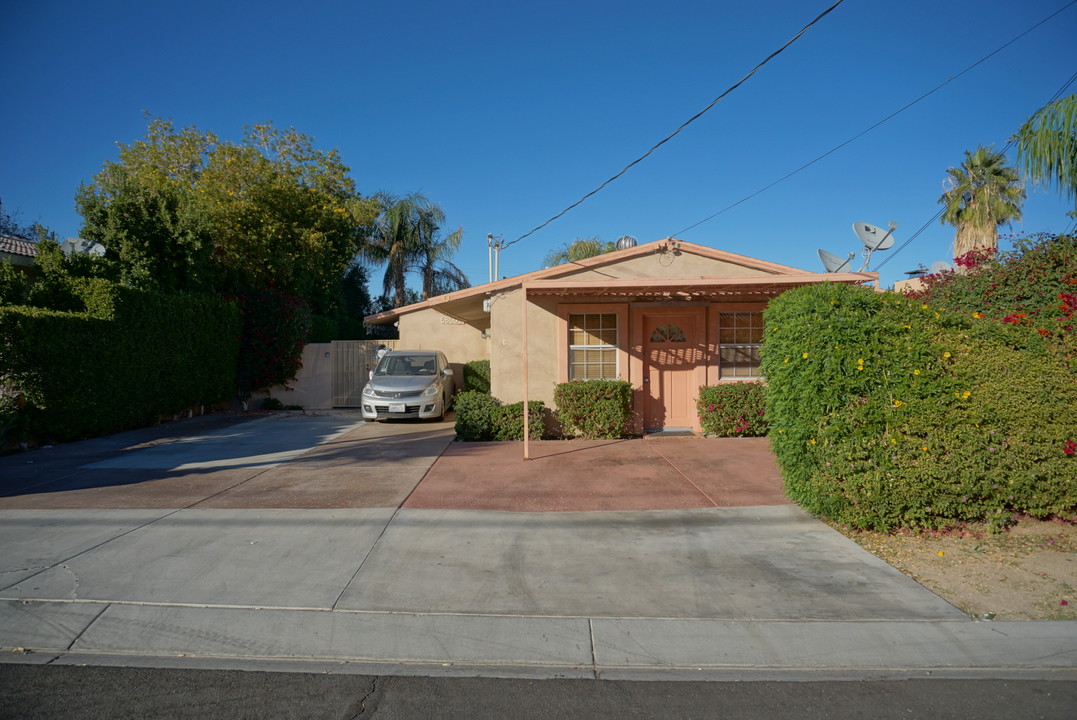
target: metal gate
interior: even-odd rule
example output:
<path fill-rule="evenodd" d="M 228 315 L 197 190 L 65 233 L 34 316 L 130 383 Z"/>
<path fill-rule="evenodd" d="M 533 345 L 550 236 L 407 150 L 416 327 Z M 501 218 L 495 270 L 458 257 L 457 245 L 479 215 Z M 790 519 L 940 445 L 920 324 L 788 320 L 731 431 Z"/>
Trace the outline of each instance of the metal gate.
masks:
<path fill-rule="evenodd" d="M 361 392 L 375 366 L 377 348 L 383 344 L 389 349 L 395 349 L 398 340 L 374 340 L 354 341 L 332 341 L 333 372 L 331 393 L 333 407 L 359 407 L 361 403 Z"/>

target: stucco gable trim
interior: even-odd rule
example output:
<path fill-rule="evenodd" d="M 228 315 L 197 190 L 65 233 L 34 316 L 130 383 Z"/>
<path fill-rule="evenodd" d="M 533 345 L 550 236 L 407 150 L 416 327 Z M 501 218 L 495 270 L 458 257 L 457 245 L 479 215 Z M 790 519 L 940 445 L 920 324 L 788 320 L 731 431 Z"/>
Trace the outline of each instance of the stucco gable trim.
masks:
<path fill-rule="evenodd" d="M 773 276 L 787 276 L 791 279 L 820 274 L 792 267 L 702 246 L 672 238 L 667 238 L 622 250 L 614 251 L 590 258 L 543 269 L 439 296 L 417 303 L 365 317 L 364 322 L 372 324 L 385 324 L 405 314 L 478 295 L 490 295 L 532 282 L 574 275 L 583 271 L 619 263 L 631 259 L 661 252 L 681 252 L 758 270 Z M 767 276 L 760 276 L 760 280 L 768 280 Z M 649 281 L 634 281 L 639 284 Z"/>

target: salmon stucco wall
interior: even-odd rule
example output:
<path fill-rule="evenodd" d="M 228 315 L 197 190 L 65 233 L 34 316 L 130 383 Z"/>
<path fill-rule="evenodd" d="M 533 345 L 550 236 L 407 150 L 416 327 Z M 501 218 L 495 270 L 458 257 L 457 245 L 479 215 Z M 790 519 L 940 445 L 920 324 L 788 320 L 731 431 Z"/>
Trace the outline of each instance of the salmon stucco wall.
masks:
<path fill-rule="evenodd" d="M 427 308 L 419 311 L 402 315 L 399 319 L 398 329 L 400 338 L 399 349 L 414 349 L 438 350 L 443 351 L 453 368 L 458 386 L 463 382 L 462 367 L 465 363 L 475 360 L 485 360 L 490 358 L 489 343 L 482 335 L 483 330 L 431 308 Z"/>
<path fill-rule="evenodd" d="M 280 385 L 252 393 L 248 402 L 250 409 L 260 409 L 265 398 L 273 397 L 285 405 L 296 405 L 306 409 L 327 409 L 332 407 L 332 376 L 333 372 L 332 343 L 309 343 L 303 347 L 301 359 L 302 364 L 295 377 L 285 385 Z"/>
<path fill-rule="evenodd" d="M 521 313 L 522 291 L 518 289 L 495 296 L 491 309 L 491 393 L 506 404 L 523 400 L 522 318 Z M 557 381 L 558 359 L 556 349 L 557 318 L 556 309 L 558 300 L 554 298 L 532 298 L 528 306 L 527 324 L 528 344 L 528 377 L 529 399 L 542 401 L 549 407 L 553 407 L 554 386 Z"/>

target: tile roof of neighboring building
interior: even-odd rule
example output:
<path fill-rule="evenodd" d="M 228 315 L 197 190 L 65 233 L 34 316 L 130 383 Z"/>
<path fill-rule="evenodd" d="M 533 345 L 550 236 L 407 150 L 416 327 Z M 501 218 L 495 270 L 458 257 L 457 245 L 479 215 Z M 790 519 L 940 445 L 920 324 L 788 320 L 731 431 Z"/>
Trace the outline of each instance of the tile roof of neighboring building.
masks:
<path fill-rule="evenodd" d="M 5 253 L 30 257 L 36 257 L 37 253 L 37 249 L 34 243 L 9 235 L 0 235 L 0 252 Z"/>

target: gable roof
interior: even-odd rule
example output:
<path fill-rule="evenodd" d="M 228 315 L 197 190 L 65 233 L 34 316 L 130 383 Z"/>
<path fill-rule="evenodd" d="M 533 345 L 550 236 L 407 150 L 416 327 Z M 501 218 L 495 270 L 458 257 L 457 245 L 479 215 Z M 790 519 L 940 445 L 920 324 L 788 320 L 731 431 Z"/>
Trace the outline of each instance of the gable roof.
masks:
<path fill-rule="evenodd" d="M 832 281 L 861 283 L 878 279 L 878 273 L 853 273 L 827 274 L 817 273 L 670 238 L 660 240 L 575 261 L 472 287 L 366 317 L 364 321 L 371 324 L 383 324 L 394 320 L 402 315 L 433 307 L 448 311 L 450 306 L 460 310 L 475 304 L 476 299 L 513 288 L 524 287 L 531 294 L 617 294 L 616 289 L 625 294 L 638 295 L 643 291 L 668 297 L 672 293 L 684 296 L 687 286 L 696 287 L 695 296 L 723 294 L 716 288 L 732 286 L 743 288 L 753 286 L 766 286 L 771 294 L 790 287 L 827 279 Z M 762 272 L 762 275 L 733 278 L 681 278 L 669 280 L 624 278 L 596 280 L 581 280 L 572 276 L 631 259 L 668 251 L 674 251 L 731 264 Z M 446 312 L 463 320 L 476 319 L 472 307 L 469 313 Z"/>

